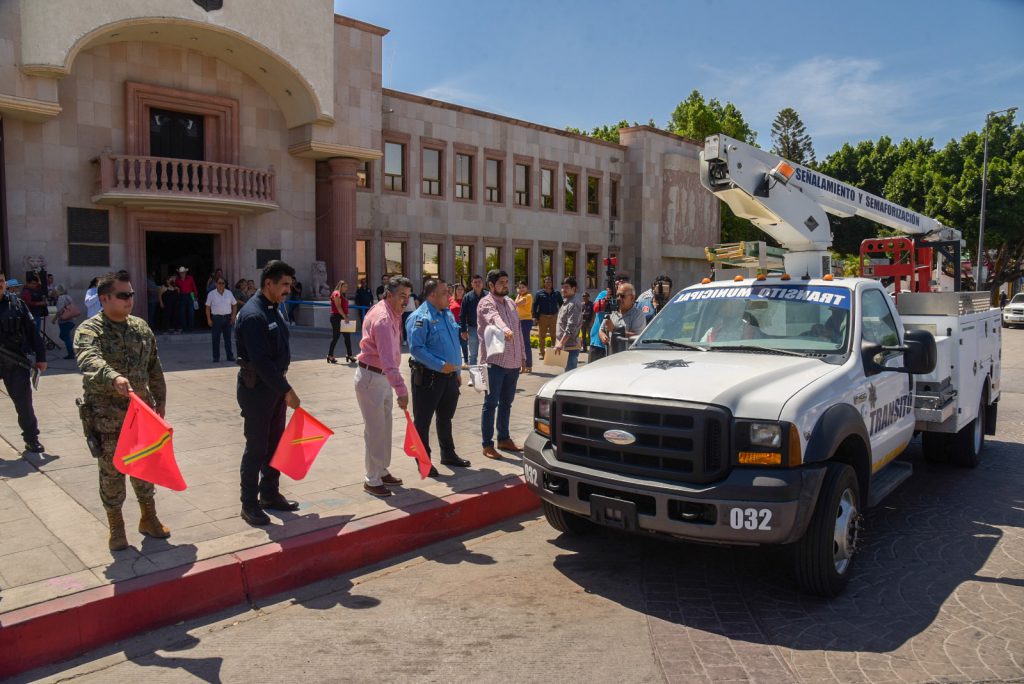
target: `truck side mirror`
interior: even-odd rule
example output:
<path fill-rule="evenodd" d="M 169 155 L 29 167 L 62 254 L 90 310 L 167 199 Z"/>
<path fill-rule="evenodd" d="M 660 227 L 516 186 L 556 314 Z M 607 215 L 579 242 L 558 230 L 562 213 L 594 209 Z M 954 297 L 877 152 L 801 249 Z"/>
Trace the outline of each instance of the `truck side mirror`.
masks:
<path fill-rule="evenodd" d="M 873 376 L 887 369 L 875 360 L 878 355 L 882 354 L 884 350 L 882 345 L 864 340 L 861 344 L 861 356 L 866 377 L 867 376 Z"/>
<path fill-rule="evenodd" d="M 905 350 L 904 355 L 904 365 L 907 372 L 914 374 L 928 374 L 934 370 L 937 362 L 937 351 L 934 336 L 926 330 L 914 329 L 905 332 L 904 343 Z"/>

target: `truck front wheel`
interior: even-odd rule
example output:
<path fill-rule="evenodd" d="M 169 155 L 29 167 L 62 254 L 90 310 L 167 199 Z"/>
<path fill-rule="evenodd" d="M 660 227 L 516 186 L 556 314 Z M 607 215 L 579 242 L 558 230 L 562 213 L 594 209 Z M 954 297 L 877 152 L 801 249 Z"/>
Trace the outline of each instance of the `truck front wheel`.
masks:
<path fill-rule="evenodd" d="M 563 510 L 546 501 L 542 501 L 544 514 L 547 521 L 555 530 L 567 534 L 584 534 L 591 526 L 589 521 L 575 514 Z"/>
<path fill-rule="evenodd" d="M 833 597 L 841 592 L 849 579 L 858 545 L 861 524 L 859 484 L 853 468 L 844 463 L 830 462 L 826 464 L 826 473 L 812 518 L 804 535 L 795 545 L 795 574 L 801 589 L 805 592 L 825 597 Z"/>

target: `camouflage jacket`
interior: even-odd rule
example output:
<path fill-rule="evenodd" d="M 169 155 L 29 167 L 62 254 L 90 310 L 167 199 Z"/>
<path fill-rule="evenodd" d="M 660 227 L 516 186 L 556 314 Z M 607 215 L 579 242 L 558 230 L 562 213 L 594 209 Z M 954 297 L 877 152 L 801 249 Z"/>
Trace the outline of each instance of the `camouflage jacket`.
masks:
<path fill-rule="evenodd" d="M 143 318 L 131 316 L 123 323 L 112 322 L 101 312 L 77 326 L 74 338 L 74 347 L 77 363 L 83 374 L 84 399 L 95 418 L 105 416 L 116 421 L 118 431 L 128 404 L 128 399 L 118 394 L 113 386 L 113 381 L 120 376 L 126 377 L 137 394 L 154 405 L 163 405 L 166 401 L 166 386 L 159 358 L 155 336 Z"/>

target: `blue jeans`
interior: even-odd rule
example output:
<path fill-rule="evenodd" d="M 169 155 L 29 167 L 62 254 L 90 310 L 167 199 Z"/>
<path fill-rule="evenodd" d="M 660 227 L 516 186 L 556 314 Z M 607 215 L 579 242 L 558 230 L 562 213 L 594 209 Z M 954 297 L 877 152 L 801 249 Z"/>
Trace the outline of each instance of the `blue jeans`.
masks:
<path fill-rule="evenodd" d="M 578 358 L 580 353 L 579 349 L 569 351 L 563 350 L 567 355 L 566 371 L 570 371 L 575 369 L 578 365 Z"/>
<path fill-rule="evenodd" d="M 231 340 L 232 328 L 230 322 L 231 315 L 211 315 L 212 327 L 212 349 L 214 361 L 219 361 L 220 353 L 219 348 L 222 335 L 228 361 L 234 360 Z"/>
<path fill-rule="evenodd" d="M 530 343 L 530 335 L 533 325 L 532 319 L 528 319 L 526 320 L 520 320 L 521 331 L 525 347 L 526 357 L 526 364 L 527 368 L 532 368 L 532 349 Z"/>
<path fill-rule="evenodd" d="M 67 357 L 74 357 L 73 346 L 73 336 L 71 334 L 75 327 L 75 322 L 71 320 L 69 321 L 62 321 L 58 323 L 60 340 L 61 339 L 64 343 L 66 347 L 66 353 Z"/>
<path fill-rule="evenodd" d="M 181 329 L 186 332 L 191 332 L 193 328 L 193 324 L 195 311 L 191 294 L 180 295 L 179 302 L 179 322 L 182 327 Z"/>
<path fill-rule="evenodd" d="M 470 365 L 478 365 L 479 340 L 476 326 L 468 326 L 468 337 L 467 344 L 469 352 L 469 361 Z"/>
<path fill-rule="evenodd" d="M 515 397 L 516 387 L 520 371 L 519 367 L 510 369 L 492 365 L 488 367 L 488 389 L 483 406 L 481 431 L 482 435 L 482 447 L 494 446 L 495 412 L 497 410 L 497 436 L 499 441 L 510 439 L 509 423 L 512 403 Z"/>

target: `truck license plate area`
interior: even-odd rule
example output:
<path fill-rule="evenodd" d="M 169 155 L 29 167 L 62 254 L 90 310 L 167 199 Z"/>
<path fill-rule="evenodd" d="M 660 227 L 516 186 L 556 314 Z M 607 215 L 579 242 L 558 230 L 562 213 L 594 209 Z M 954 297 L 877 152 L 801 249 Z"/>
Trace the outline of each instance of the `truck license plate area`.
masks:
<path fill-rule="evenodd" d="M 637 511 L 636 504 L 632 502 L 593 494 L 590 498 L 591 512 L 591 518 L 595 523 L 609 527 L 626 531 L 635 531 L 637 527 Z"/>

